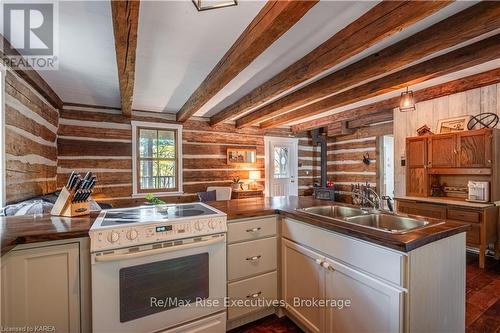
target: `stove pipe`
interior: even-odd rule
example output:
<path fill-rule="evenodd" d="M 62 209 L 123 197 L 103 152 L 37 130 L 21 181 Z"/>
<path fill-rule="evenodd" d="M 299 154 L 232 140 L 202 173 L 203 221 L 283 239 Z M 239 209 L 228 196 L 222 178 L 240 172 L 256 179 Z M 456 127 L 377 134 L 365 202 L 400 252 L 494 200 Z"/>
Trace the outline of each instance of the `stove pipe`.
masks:
<path fill-rule="evenodd" d="M 320 157 L 321 155 L 320 163 L 321 173 L 320 188 L 327 188 L 327 139 L 325 133 L 320 129 L 314 129 L 311 131 L 312 141 L 313 146 L 320 145 L 321 152 Z"/>

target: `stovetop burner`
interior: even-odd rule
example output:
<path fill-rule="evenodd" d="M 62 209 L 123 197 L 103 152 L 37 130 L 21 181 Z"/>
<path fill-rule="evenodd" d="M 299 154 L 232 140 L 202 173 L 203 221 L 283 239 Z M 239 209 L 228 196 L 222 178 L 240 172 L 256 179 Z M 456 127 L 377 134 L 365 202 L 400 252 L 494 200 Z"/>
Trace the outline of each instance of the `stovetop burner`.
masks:
<path fill-rule="evenodd" d="M 103 226 L 110 226 L 124 224 L 150 222 L 158 221 L 158 222 L 187 217 L 216 214 L 218 213 L 212 210 L 208 206 L 197 203 L 193 204 L 148 206 L 124 209 L 110 210 L 106 212 L 100 225 Z"/>

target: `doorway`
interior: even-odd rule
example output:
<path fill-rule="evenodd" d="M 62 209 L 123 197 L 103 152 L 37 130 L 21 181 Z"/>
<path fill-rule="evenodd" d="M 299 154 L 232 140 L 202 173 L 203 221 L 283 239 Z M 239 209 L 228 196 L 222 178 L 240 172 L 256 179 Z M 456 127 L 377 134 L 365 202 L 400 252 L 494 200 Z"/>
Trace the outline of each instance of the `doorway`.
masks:
<path fill-rule="evenodd" d="M 298 138 L 264 137 L 265 153 L 265 172 L 266 176 L 265 189 L 265 195 L 270 197 L 281 196 L 298 196 Z"/>
<path fill-rule="evenodd" d="M 389 196 L 394 199 L 394 139 L 393 135 L 385 135 L 381 137 L 381 141 L 382 147 L 380 156 L 382 164 L 381 183 L 381 188 L 380 192 L 381 196 Z"/>

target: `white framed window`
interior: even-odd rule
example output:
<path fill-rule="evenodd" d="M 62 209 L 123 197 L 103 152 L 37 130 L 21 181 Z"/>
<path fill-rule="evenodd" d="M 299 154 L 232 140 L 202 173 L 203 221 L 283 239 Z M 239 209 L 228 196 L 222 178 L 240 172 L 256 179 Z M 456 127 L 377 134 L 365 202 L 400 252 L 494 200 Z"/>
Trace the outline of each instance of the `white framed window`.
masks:
<path fill-rule="evenodd" d="M 142 197 L 149 193 L 165 196 L 168 195 L 178 195 L 183 193 L 182 182 L 182 125 L 176 124 L 167 124 L 132 121 L 132 157 L 133 179 L 133 196 L 138 197 Z"/>
<path fill-rule="evenodd" d="M 6 75 L 5 68 L 1 63 L 0 66 L 0 207 L 5 206 L 6 200 L 6 164 L 5 135 L 5 73 Z"/>

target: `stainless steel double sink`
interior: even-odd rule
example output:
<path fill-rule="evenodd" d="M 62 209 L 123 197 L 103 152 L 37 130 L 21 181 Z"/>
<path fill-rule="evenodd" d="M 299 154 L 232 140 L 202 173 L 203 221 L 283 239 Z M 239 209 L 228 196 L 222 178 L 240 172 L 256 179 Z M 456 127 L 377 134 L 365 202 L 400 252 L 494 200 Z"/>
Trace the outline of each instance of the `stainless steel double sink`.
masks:
<path fill-rule="evenodd" d="M 379 211 L 367 210 L 356 208 L 337 205 L 330 205 L 326 206 L 319 206 L 297 209 L 311 215 L 320 216 L 351 224 L 358 225 L 364 227 L 394 234 L 401 234 L 423 228 L 430 225 L 429 221 L 417 219 L 399 215 L 380 213 Z M 431 225 L 437 225 L 435 223 Z"/>

